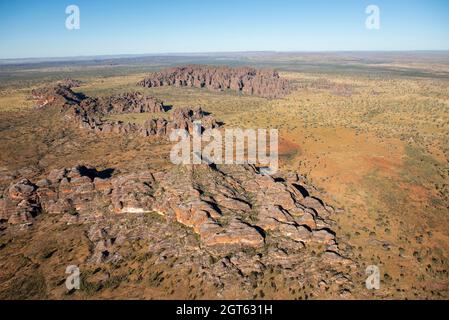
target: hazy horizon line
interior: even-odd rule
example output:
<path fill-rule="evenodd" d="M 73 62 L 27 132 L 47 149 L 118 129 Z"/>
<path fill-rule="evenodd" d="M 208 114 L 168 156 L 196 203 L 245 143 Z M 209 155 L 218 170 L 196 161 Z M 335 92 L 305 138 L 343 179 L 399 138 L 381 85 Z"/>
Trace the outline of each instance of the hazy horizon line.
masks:
<path fill-rule="evenodd" d="M 176 52 L 148 53 L 131 53 L 109 54 L 95 54 L 60 56 L 42 56 L 16 57 L 0 58 L 0 61 L 40 60 L 44 60 L 78 59 L 99 58 L 122 58 L 126 57 L 165 56 L 183 56 L 206 55 L 226 55 L 247 54 L 270 53 L 275 53 L 279 54 L 288 53 L 292 54 L 295 53 L 418 53 L 422 52 L 435 53 L 449 53 L 449 48 L 447 49 L 416 49 L 410 50 L 404 49 L 382 50 L 280 50 L 282 51 L 274 50 L 259 50 L 237 51 L 215 51 L 193 52 Z"/>

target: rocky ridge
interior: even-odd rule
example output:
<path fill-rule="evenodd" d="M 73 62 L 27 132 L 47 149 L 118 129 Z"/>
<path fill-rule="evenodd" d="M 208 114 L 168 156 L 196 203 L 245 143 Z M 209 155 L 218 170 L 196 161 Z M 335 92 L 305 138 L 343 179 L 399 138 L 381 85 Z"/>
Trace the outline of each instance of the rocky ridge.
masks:
<path fill-rule="evenodd" d="M 248 67 L 235 68 L 224 66 L 187 65 L 189 66 L 170 68 L 152 74 L 138 83 L 138 85 L 145 87 L 175 86 L 180 87 L 187 87 L 206 88 L 210 90 L 233 90 L 244 94 L 261 96 L 267 98 L 282 98 L 290 92 L 290 84 L 287 80 L 280 78 L 278 73 L 273 70 L 260 70 Z"/>
<path fill-rule="evenodd" d="M 165 217 L 170 221 L 181 223 L 199 235 L 204 246 L 220 251 L 243 247 L 259 248 L 264 245 L 267 237 L 277 234 L 288 238 L 301 247 L 310 243 L 321 244 L 329 251 L 338 252 L 335 234 L 331 229 L 327 219 L 334 213 L 334 209 L 315 198 L 303 195 L 301 183 L 298 176 L 292 175 L 286 178 L 275 178 L 259 174 L 254 166 L 215 166 L 206 164 L 177 167 L 167 172 L 142 172 L 131 174 L 112 176 L 113 170 L 98 171 L 94 168 L 80 165 L 70 169 L 53 170 L 45 178 L 35 182 L 24 179 L 20 179 L 5 187 L 0 202 L 0 220 L 13 225 L 32 224 L 35 217 L 41 214 L 58 214 L 65 222 L 72 223 L 94 222 L 100 216 L 140 213 L 155 213 Z"/>
<path fill-rule="evenodd" d="M 75 93 L 67 86 L 60 84 L 54 87 L 39 89 L 32 92 L 33 97 L 37 100 L 39 109 L 48 105 L 59 107 L 65 118 L 71 121 L 75 121 L 80 127 L 96 133 L 137 134 L 145 137 L 154 136 L 162 138 L 166 138 L 172 129 L 184 129 L 191 133 L 193 129 L 193 122 L 201 119 L 202 129 L 216 128 L 220 125 L 212 115 L 206 113 L 199 107 L 195 108 L 185 107 L 179 108 L 173 111 L 171 115 L 171 119 L 166 119 L 162 117 L 156 118 L 150 117 L 142 124 L 111 120 L 107 119 L 107 115 L 135 113 L 165 113 L 166 109 L 162 101 L 149 95 L 145 95 L 139 92 L 128 92 L 121 94 L 106 97 L 94 98 L 85 97 L 84 95 Z"/>
<path fill-rule="evenodd" d="M 214 293 L 213 297 L 230 297 L 237 287 L 241 295 L 252 299 L 260 283 L 278 274 L 283 277 L 275 282 L 285 288 L 313 287 L 315 293 L 327 290 L 331 285 L 336 296 L 348 294 L 354 285 L 347 271 L 355 265 L 341 248 L 331 227 L 334 209 L 308 194 L 302 177 L 295 174 L 273 177 L 259 174 L 257 167 L 230 165 L 215 166 L 203 164 L 177 167 L 167 171 L 156 172 L 118 173 L 111 169 L 99 170 L 85 165 L 53 170 L 40 180 L 32 181 L 10 173 L 3 172 L 0 180 L 3 190 L 0 199 L 0 224 L 3 230 L 32 232 L 49 223 L 83 227 L 90 244 L 85 263 L 92 266 L 119 265 L 131 261 L 135 264 L 135 254 L 129 249 L 141 242 L 146 243 L 145 255 L 151 257 L 152 268 L 162 265 L 163 270 L 150 277 L 150 281 L 160 283 L 163 277 L 174 277 L 178 274 L 182 278 L 205 283 L 200 288 Z"/>

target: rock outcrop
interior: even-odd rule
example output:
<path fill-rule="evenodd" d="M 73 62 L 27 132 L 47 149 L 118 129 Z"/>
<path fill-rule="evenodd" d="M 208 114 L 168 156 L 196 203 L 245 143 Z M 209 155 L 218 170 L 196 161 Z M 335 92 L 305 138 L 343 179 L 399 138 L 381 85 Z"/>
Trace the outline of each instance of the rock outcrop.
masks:
<path fill-rule="evenodd" d="M 113 109 L 108 113 L 103 113 L 100 111 L 102 107 L 96 109 L 97 103 L 90 101 L 86 105 L 84 100 L 82 104 L 74 108 L 70 109 L 66 116 L 70 119 L 74 119 L 81 127 L 96 133 L 112 133 L 128 135 L 129 134 L 136 134 L 144 137 L 155 136 L 162 138 L 167 138 L 172 129 L 187 129 L 191 134 L 193 127 L 193 122 L 197 120 L 201 120 L 202 130 L 209 129 L 218 127 L 219 125 L 212 116 L 207 114 L 199 107 L 195 108 L 185 107 L 174 110 L 171 119 L 149 117 L 143 124 L 120 121 L 109 120 L 104 118 L 107 114 L 121 113 L 117 109 Z M 147 112 L 151 111 L 138 111 L 138 113 Z M 153 105 L 151 108 L 156 109 L 157 107 Z M 132 106 L 128 108 L 136 108 Z"/>
<path fill-rule="evenodd" d="M 41 212 L 40 201 L 36 192 L 37 186 L 33 184 L 27 179 L 24 179 L 12 184 L 5 190 L 2 198 L 0 198 L 0 220 L 8 221 L 11 224 L 29 223 L 36 216 Z"/>
<path fill-rule="evenodd" d="M 138 83 L 138 85 L 145 87 L 175 86 L 180 87 L 187 87 L 206 88 L 212 90 L 231 90 L 250 95 L 255 95 L 270 98 L 280 98 L 286 95 L 290 92 L 290 84 L 286 79 L 281 79 L 276 71 L 270 70 L 259 70 L 247 67 L 233 68 L 225 66 L 214 66 L 191 65 L 183 67 L 169 68 L 152 74 Z"/>
<path fill-rule="evenodd" d="M 56 214 L 69 223 L 94 222 L 102 216 L 127 214 L 156 213 L 163 216 L 169 221 L 176 222 L 188 227 L 199 236 L 203 245 L 212 252 L 222 253 L 244 247 L 259 248 L 265 244 L 268 237 L 284 237 L 301 247 L 316 244 L 324 246 L 325 250 L 338 252 L 335 234 L 330 229 L 327 219 L 334 212 L 328 207 L 313 197 L 304 197 L 298 188 L 298 178 L 294 175 L 284 178 L 275 178 L 259 174 L 257 168 L 251 166 L 205 165 L 179 166 L 167 172 L 144 172 L 113 176 L 113 170 L 98 171 L 94 168 L 80 165 L 70 169 L 53 170 L 43 179 L 33 183 L 25 179 L 12 183 L 3 192 L 0 202 L 0 220 L 6 221 L 10 224 L 31 224 L 38 214 Z"/>
<path fill-rule="evenodd" d="M 165 112 L 164 106 L 162 101 L 151 96 L 145 95 L 139 92 L 126 92 L 126 93 L 92 99 L 91 98 L 83 100 L 82 106 L 90 113 L 96 113 L 99 115 L 115 114 L 134 113 L 152 113 Z"/>
<path fill-rule="evenodd" d="M 50 104 L 58 105 L 71 104 L 79 104 L 83 98 L 79 95 L 73 92 L 69 86 L 59 84 L 52 87 L 46 87 L 32 90 L 31 95 L 33 99 L 37 101 L 37 108 L 41 108 L 46 106 Z"/>
<path fill-rule="evenodd" d="M 185 129 L 192 133 L 194 121 L 201 120 L 203 130 L 220 126 L 213 116 L 205 112 L 199 107 L 194 108 L 186 107 L 179 108 L 173 111 L 171 117 L 155 117 L 151 116 L 142 124 L 107 119 L 107 115 L 112 115 L 134 113 L 145 113 L 156 114 L 166 112 L 163 102 L 157 98 L 137 92 L 130 92 L 106 97 L 94 98 L 85 97 L 83 94 L 76 94 L 68 87 L 61 85 L 53 87 L 36 90 L 32 92 L 33 96 L 38 102 L 38 107 L 41 108 L 49 105 L 58 106 L 66 119 L 76 122 L 80 127 L 96 133 L 137 134 L 145 137 L 156 136 L 160 138 L 166 138 L 172 129 Z"/>

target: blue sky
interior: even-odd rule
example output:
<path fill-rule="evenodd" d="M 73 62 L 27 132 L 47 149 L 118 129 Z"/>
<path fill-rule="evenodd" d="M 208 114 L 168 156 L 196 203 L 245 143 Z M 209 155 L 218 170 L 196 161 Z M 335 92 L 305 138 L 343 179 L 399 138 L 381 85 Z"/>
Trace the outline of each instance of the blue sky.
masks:
<path fill-rule="evenodd" d="M 264 50 L 291 51 L 386 50 L 449 50 L 449 1 L 445 0 L 292 0 L 228 0 L 224 1 L 208 0 L 70 0 L 0 0 L 0 58 L 51 57 L 115 54 L 131 54 L 189 52 L 255 51 Z M 369 30 L 365 28 L 366 13 L 365 9 L 370 3 L 380 7 L 381 30 Z M 66 30 L 65 25 L 66 16 L 65 9 L 70 3 L 80 7 L 80 30 Z"/>

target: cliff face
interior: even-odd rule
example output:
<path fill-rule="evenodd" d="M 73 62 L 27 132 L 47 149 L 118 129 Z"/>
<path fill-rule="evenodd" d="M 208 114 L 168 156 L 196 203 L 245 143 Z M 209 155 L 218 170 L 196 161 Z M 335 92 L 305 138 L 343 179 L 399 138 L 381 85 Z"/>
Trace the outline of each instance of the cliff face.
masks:
<path fill-rule="evenodd" d="M 287 80 L 280 78 L 278 72 L 271 70 L 259 70 L 247 67 L 235 68 L 224 66 L 212 66 L 191 65 L 183 67 L 169 68 L 152 74 L 138 83 L 138 85 L 145 87 L 175 86 L 180 87 L 190 87 L 205 88 L 211 90 L 231 90 L 251 95 L 256 95 L 268 98 L 280 98 L 286 95 L 290 92 L 290 84 Z"/>

